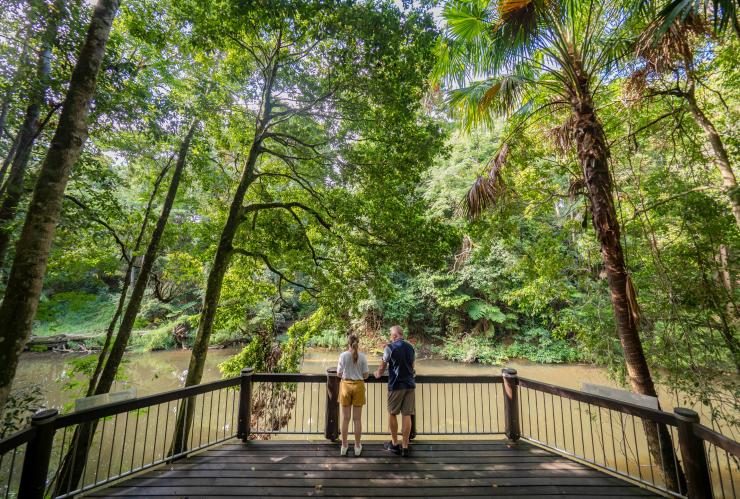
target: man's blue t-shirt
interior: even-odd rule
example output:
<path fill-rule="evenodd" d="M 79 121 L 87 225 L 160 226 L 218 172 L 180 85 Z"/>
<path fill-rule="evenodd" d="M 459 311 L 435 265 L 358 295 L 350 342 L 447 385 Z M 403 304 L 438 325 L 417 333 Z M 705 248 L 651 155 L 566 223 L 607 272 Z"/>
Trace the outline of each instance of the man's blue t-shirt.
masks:
<path fill-rule="evenodd" d="M 389 391 L 415 388 L 413 365 L 415 358 L 415 352 L 413 347 L 402 338 L 388 344 L 384 350 L 383 361 L 387 363 L 389 367 L 389 376 L 388 389 Z"/>

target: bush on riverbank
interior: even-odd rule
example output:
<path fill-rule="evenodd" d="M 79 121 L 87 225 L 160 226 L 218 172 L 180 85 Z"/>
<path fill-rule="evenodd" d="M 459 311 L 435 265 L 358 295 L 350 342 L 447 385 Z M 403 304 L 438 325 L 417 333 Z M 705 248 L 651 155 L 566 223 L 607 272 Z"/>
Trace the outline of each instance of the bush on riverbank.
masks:
<path fill-rule="evenodd" d="M 553 337 L 551 333 L 542 328 L 534 328 L 515 336 L 513 342 L 507 345 L 498 340 L 480 335 L 464 334 L 453 338 L 447 337 L 441 346 L 433 350 L 447 360 L 468 363 L 478 363 L 490 365 L 500 365 L 511 359 L 518 358 L 544 364 L 577 362 L 585 360 L 582 353 L 576 347 L 566 340 Z"/>
<path fill-rule="evenodd" d="M 47 336 L 61 333 L 90 334 L 105 331 L 116 307 L 117 296 L 107 293 L 95 294 L 84 291 L 63 291 L 55 294 L 40 302 L 33 333 L 39 336 Z"/>

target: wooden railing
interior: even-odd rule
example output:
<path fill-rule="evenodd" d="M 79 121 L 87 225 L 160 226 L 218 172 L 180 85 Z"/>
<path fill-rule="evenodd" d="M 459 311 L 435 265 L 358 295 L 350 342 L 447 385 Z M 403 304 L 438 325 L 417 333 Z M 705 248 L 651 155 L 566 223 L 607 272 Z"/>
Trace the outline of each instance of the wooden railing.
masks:
<path fill-rule="evenodd" d="M 339 433 L 338 379 L 333 369 L 324 375 L 302 374 L 263 374 L 244 369 L 241 376 L 126 401 L 117 402 L 61 416 L 53 409 L 34 414 L 30 427 L 0 441 L 0 498 L 70 497 L 236 437 L 245 440 L 272 434 L 309 434 L 335 440 Z M 519 377 L 514 369 L 504 369 L 501 376 L 417 376 L 416 407 L 413 434 L 447 438 L 481 438 L 505 434 L 510 440 L 526 440 L 651 489 L 679 497 L 735 497 L 740 444 L 700 424 L 696 413 L 685 408 L 669 413 Z M 387 416 L 385 411 L 386 379 L 368 379 L 366 404 L 362 417 L 364 434 L 386 434 Z M 192 414 L 192 424 L 185 426 L 175 424 L 185 412 Z"/>

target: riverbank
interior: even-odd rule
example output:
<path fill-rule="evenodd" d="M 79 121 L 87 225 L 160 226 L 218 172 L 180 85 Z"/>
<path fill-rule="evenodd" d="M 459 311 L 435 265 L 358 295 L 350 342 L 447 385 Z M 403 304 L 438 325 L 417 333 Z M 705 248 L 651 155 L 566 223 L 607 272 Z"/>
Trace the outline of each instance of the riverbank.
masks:
<path fill-rule="evenodd" d="M 433 357 L 422 356 L 417 362 L 416 369 L 419 374 L 472 375 L 477 374 L 493 375 L 500 374 L 503 367 L 516 368 L 521 376 L 569 388 L 581 389 L 584 382 L 617 388 L 623 388 L 611 378 L 603 367 L 586 364 L 540 364 L 521 360 L 509 361 L 497 366 L 478 364 L 464 364 Z M 70 411 L 77 394 L 74 388 L 75 382 L 81 382 L 83 377 L 71 375 L 69 368 L 71 361 L 85 357 L 85 354 L 75 353 L 27 352 L 22 355 L 15 384 L 16 388 L 38 385 L 42 389 L 44 405 Z M 137 396 L 146 395 L 170 390 L 183 386 L 191 351 L 175 350 L 139 353 L 126 353 L 122 379 L 116 382 L 114 391 L 134 388 Z M 304 355 L 301 364 L 301 372 L 318 374 L 325 373 L 328 368 L 335 367 L 340 349 L 308 348 Z M 219 364 L 238 352 L 240 348 L 224 348 L 209 351 L 203 375 L 203 382 L 221 379 Z M 663 406 L 669 409 L 677 405 L 688 405 L 685 400 L 680 400 L 673 394 L 661 389 L 660 399 Z M 368 351 L 369 363 L 372 369 L 380 362 L 380 354 Z"/>

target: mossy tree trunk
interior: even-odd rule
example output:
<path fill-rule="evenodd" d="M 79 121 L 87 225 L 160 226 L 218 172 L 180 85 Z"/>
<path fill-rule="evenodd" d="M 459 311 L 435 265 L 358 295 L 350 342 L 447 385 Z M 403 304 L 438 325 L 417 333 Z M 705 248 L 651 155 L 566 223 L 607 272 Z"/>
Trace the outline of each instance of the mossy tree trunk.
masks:
<path fill-rule="evenodd" d="M 87 138 L 87 121 L 90 104 L 94 94 L 97 78 L 114 18 L 118 9 L 119 0 L 99 0 L 95 8 L 88 31 L 73 72 L 57 127 L 39 174 L 21 233 L 16 245 L 15 258 L 10 272 L 5 295 L 0 310 L 0 412 L 8 398 L 17 367 L 18 359 L 30 335 L 40 297 L 50 249 L 57 224 L 60 218 L 63 198 L 71 170 L 78 159 Z"/>

